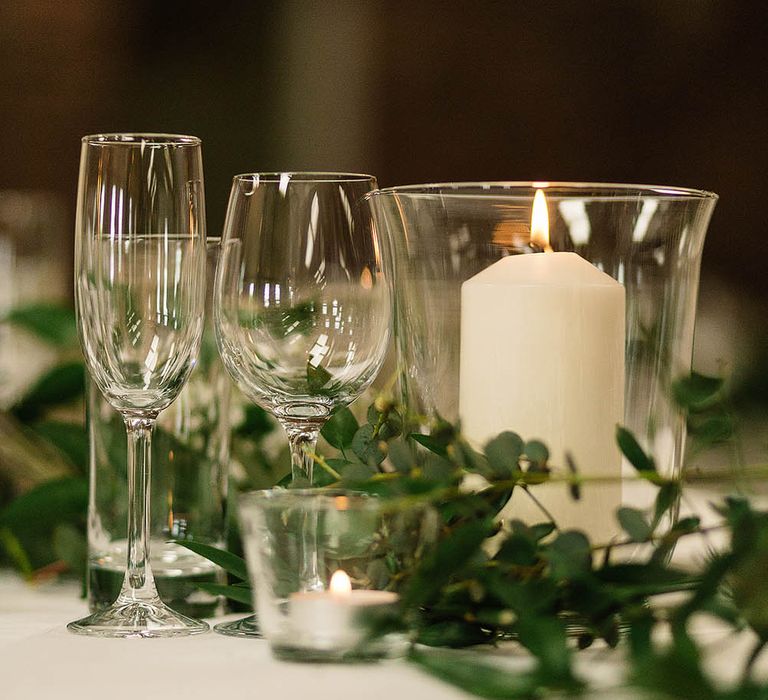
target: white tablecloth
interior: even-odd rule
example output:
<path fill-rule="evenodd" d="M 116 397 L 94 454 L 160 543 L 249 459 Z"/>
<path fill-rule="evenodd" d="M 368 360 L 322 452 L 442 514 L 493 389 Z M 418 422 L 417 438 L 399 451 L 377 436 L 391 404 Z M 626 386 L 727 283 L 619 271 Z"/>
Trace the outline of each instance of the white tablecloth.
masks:
<path fill-rule="evenodd" d="M 238 698 L 322 700 L 357 698 L 369 700 L 394 700 L 445 698 L 466 698 L 465 694 L 429 677 L 405 662 L 395 661 L 364 665 L 322 665 L 279 662 L 273 659 L 264 640 L 231 638 L 212 633 L 188 638 L 109 640 L 77 636 L 65 630 L 66 623 L 87 613 L 85 601 L 79 600 L 76 586 L 49 585 L 33 588 L 8 574 L 0 574 L 0 699 L 5 700 L 82 700 L 95 699 L 122 700 L 180 698 L 184 700 Z"/>
<path fill-rule="evenodd" d="M 109 640 L 77 636 L 66 631 L 65 624 L 86 614 L 86 603 L 78 597 L 78 586 L 55 584 L 32 587 L 8 572 L 0 572 L 0 700 L 32 700 L 54 698 L 58 700 L 130 700 L 178 697 L 182 700 L 240 698 L 292 700 L 346 700 L 359 697 L 368 700 L 423 700 L 468 698 L 466 694 L 433 678 L 403 660 L 364 665 L 326 665 L 279 662 L 272 658 L 265 640 L 231 638 L 212 633 L 188 638 Z M 725 683 L 737 678 L 755 638 L 747 633 L 735 635 L 707 618 L 694 621 L 695 637 L 704 647 L 707 671 Z M 577 654 L 576 671 L 596 688 L 614 688 L 624 677 L 623 653 L 598 646 Z M 698 563 L 719 538 L 714 536 L 707 539 L 687 538 L 676 553 L 675 559 Z M 713 495 L 693 493 L 683 509 L 705 515 L 705 525 L 718 520 L 706 503 Z M 504 657 L 512 667 L 529 663 L 529 657 L 512 643 L 499 650 L 485 649 L 485 653 Z M 637 697 L 631 690 L 621 693 L 612 689 L 600 696 L 613 699 Z M 768 651 L 757 668 L 768 671 Z"/>

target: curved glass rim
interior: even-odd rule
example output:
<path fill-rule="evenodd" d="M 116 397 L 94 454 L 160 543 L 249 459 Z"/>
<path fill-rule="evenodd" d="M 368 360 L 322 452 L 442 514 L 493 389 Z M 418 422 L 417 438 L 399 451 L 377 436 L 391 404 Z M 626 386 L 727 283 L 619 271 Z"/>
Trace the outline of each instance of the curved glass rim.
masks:
<path fill-rule="evenodd" d="M 717 200 L 719 195 L 711 191 L 676 186 L 618 183 L 555 181 L 467 181 L 405 185 L 378 189 L 364 195 L 369 199 L 381 195 L 394 195 L 398 194 L 432 196 L 460 195 L 474 196 L 487 194 L 530 197 L 539 189 L 552 193 L 553 197 L 581 194 L 584 198 L 596 199 L 603 198 L 619 199 L 623 197 L 635 199 L 640 196 L 651 195 L 673 199 Z"/>
<path fill-rule="evenodd" d="M 267 503 L 281 505 L 289 504 L 302 505 L 310 508 L 312 504 L 329 505 L 339 498 L 347 498 L 348 502 L 344 508 L 376 507 L 382 502 L 376 495 L 361 491 L 333 488 L 311 488 L 289 489 L 274 487 L 275 488 L 250 491 L 241 493 L 238 498 L 241 507 L 253 503 Z"/>
<path fill-rule="evenodd" d="M 82 142 L 90 145 L 101 146 L 110 145 L 143 146 L 199 146 L 202 142 L 199 137 L 189 135 L 165 133 L 117 132 L 113 133 L 103 133 L 87 135 L 82 138 Z"/>
<path fill-rule="evenodd" d="M 310 183 L 337 182 L 357 182 L 368 181 L 377 182 L 376 176 L 362 173 L 330 172 L 320 171 L 316 172 L 312 171 L 285 171 L 283 172 L 273 171 L 271 172 L 254 172 L 237 174 L 233 176 L 233 182 L 256 178 L 267 183 L 280 183 L 284 177 L 288 176 L 290 181 L 294 181 Z"/>

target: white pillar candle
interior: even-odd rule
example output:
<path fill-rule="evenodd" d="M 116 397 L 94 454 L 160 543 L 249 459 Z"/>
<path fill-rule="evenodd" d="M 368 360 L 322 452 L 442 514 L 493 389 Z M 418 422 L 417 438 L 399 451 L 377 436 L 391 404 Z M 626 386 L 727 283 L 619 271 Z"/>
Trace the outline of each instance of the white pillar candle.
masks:
<path fill-rule="evenodd" d="M 460 416 L 464 434 L 477 448 L 502 431 L 513 430 L 526 440 L 538 438 L 550 447 L 550 462 L 567 475 L 565 453 L 570 452 L 582 477 L 613 477 L 614 483 L 584 484 L 581 501 L 573 501 L 564 482 L 534 486 L 530 489 L 551 512 L 562 529 L 579 528 L 595 541 L 604 542 L 618 532 L 614 511 L 621 503 L 621 458 L 614 438 L 616 425 L 623 420 L 625 311 L 625 287 L 575 253 L 543 253 L 505 257 L 465 282 L 462 287 L 460 381 Z M 530 523 L 547 520 L 527 495 L 518 489 L 502 513 L 505 518 L 518 518 Z"/>

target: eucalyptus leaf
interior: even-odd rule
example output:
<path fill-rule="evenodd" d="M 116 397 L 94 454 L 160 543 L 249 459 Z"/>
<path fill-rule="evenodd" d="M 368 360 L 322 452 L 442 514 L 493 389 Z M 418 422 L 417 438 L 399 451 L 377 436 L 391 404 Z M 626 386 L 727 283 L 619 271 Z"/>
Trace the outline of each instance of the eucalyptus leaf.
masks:
<path fill-rule="evenodd" d="M 689 434 L 697 439 L 699 444 L 714 445 L 730 440 L 733 436 L 734 430 L 734 421 L 732 417 L 726 413 L 722 413 L 717 415 L 704 416 L 700 417 L 692 415 L 688 417 L 687 426 Z"/>
<path fill-rule="evenodd" d="M 439 592 L 450 580 L 451 576 L 464 566 L 477 552 L 483 541 L 491 534 L 493 527 L 491 520 L 475 520 L 457 528 L 436 545 L 434 551 L 424 558 L 416 569 L 403 594 L 403 604 L 406 608 L 426 604 L 433 600 Z"/>
<path fill-rule="evenodd" d="M 43 374 L 12 409 L 12 413 L 21 421 L 29 421 L 35 418 L 48 408 L 68 403 L 84 394 L 85 382 L 85 371 L 82 362 L 66 362 L 55 367 Z"/>
<path fill-rule="evenodd" d="M 88 481 L 81 477 L 67 477 L 45 482 L 24 493 L 0 511 L 0 526 L 9 527 L 17 533 L 35 531 L 50 531 L 55 524 L 68 521 L 73 522 L 78 519 L 84 520 L 88 501 Z"/>
<path fill-rule="evenodd" d="M 565 628 L 562 622 L 552 617 L 532 616 L 524 616 L 516 626 L 519 641 L 534 654 L 541 666 L 542 670 L 554 679 L 559 680 L 571 678 L 571 653 L 568 647 Z"/>
<path fill-rule="evenodd" d="M 230 552 L 203 543 L 190 540 L 177 540 L 174 542 L 190 550 L 216 564 L 233 576 L 244 581 L 249 581 L 248 573 L 245 561 L 240 557 Z"/>
<path fill-rule="evenodd" d="M 679 405 L 686 409 L 699 409 L 712 403 L 718 396 L 723 388 L 723 378 L 708 376 L 695 372 L 690 374 L 675 381 L 672 386 L 672 395 Z"/>
<path fill-rule="evenodd" d="M 522 438 L 514 432 L 506 431 L 489 441 L 485 446 L 484 451 L 491 473 L 495 478 L 504 479 L 510 478 L 511 474 L 519 469 L 519 460 L 523 452 L 524 446 Z"/>
<path fill-rule="evenodd" d="M 88 546 L 85 533 L 71 524 L 64 523 L 57 526 L 53 532 L 53 546 L 56 556 L 67 564 L 73 572 L 80 576 L 85 575 Z"/>
<path fill-rule="evenodd" d="M 331 373 L 321 366 L 315 366 L 308 362 L 306 370 L 307 378 L 307 388 L 310 394 L 320 394 L 325 390 L 328 383 L 332 378 Z"/>
<path fill-rule="evenodd" d="M 370 479 L 377 471 L 375 467 L 369 464 L 357 463 L 349 463 L 341 469 L 340 473 L 343 483 L 348 486 L 353 486 L 364 483 Z"/>
<path fill-rule="evenodd" d="M 560 579 L 578 577 L 590 572 L 592 563 L 590 540 L 581 532 L 576 530 L 569 530 L 561 533 L 556 537 L 548 548 L 547 553 L 553 578 Z"/>
<path fill-rule="evenodd" d="M 371 465 L 377 465 L 381 463 L 386 456 L 380 445 L 381 441 L 373 435 L 374 429 L 370 424 L 365 424 L 356 431 L 351 442 L 351 448 L 354 453 L 364 464 Z"/>
<path fill-rule="evenodd" d="M 81 425 L 56 421 L 41 421 L 36 423 L 32 427 L 35 432 L 61 451 L 78 470 L 84 476 L 88 471 L 89 449 L 88 438 L 85 428 Z"/>
<path fill-rule="evenodd" d="M 622 453 L 633 466 L 640 472 L 656 472 L 655 464 L 652 458 L 646 454 L 630 431 L 621 426 L 617 426 L 616 433 L 616 439 Z"/>
<path fill-rule="evenodd" d="M 654 505 L 654 515 L 651 527 L 653 531 L 659 524 L 663 518 L 677 502 L 680 495 L 680 488 L 678 484 L 674 482 L 670 482 L 662 485 L 657 493 Z"/>
<path fill-rule="evenodd" d="M 525 456 L 532 465 L 542 467 L 546 465 L 549 459 L 549 451 L 545 444 L 539 440 L 531 440 L 526 442 L 523 448 Z"/>
<path fill-rule="evenodd" d="M 447 456 L 447 443 L 443 440 L 437 439 L 431 435 L 427 435 L 419 433 L 411 433 L 409 437 L 430 451 L 441 456 Z"/>
<path fill-rule="evenodd" d="M 566 465 L 571 476 L 576 477 L 578 474 L 578 470 L 574 458 L 570 452 L 566 452 L 565 457 Z M 573 500 L 578 501 L 581 499 L 581 486 L 577 483 L 569 483 L 569 492 Z"/>
<path fill-rule="evenodd" d="M 417 639 L 418 643 L 434 647 L 446 647 L 461 648 L 483 643 L 489 641 L 490 634 L 481 625 L 460 620 L 445 620 L 430 624 L 419 629 Z"/>
<path fill-rule="evenodd" d="M 410 447 L 403 441 L 398 440 L 388 443 L 388 458 L 393 467 L 399 472 L 405 474 L 410 472 L 414 466 L 414 456 Z"/>
<path fill-rule="evenodd" d="M 539 678 L 533 673 L 512 673 L 507 669 L 469 655 L 460 655 L 443 651 L 429 651 L 413 649 L 409 657 L 410 661 L 418 665 L 436 678 L 450 683 L 473 695 L 490 699 L 529 700 L 535 696 L 539 687 Z"/>
<path fill-rule="evenodd" d="M 534 540 L 530 537 L 526 537 L 519 534 L 512 534 L 504 541 L 495 558 L 496 560 L 520 566 L 532 566 L 537 560 L 537 548 Z"/>
<path fill-rule="evenodd" d="M 63 348 L 75 345 L 77 340 L 77 329 L 74 311 L 69 308 L 47 303 L 38 303 L 14 308 L 2 318 L 2 322 L 7 322 L 24 329 L 43 341 L 57 348 Z"/>
<path fill-rule="evenodd" d="M 321 434 L 326 441 L 334 447 L 342 451 L 351 446 L 355 434 L 359 427 L 358 423 L 356 419 L 349 408 L 344 406 L 337 409 L 325 424 L 321 430 Z"/>
<path fill-rule="evenodd" d="M 201 582 L 197 582 L 196 585 L 199 589 L 212 595 L 222 596 L 229 599 L 252 607 L 252 593 L 250 588 L 240 586 Z"/>
<path fill-rule="evenodd" d="M 617 512 L 617 519 L 621 526 L 633 541 L 638 542 L 644 542 L 651 536 L 653 529 L 648 522 L 644 513 L 637 509 L 629 507 L 620 507 Z"/>

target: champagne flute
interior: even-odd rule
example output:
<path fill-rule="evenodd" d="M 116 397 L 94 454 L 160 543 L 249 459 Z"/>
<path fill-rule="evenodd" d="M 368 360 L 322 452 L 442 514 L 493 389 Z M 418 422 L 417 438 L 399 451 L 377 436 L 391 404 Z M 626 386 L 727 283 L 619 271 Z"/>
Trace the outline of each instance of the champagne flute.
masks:
<path fill-rule="evenodd" d="M 207 631 L 208 625 L 170 610 L 159 598 L 149 562 L 149 499 L 151 439 L 157 415 L 175 400 L 194 366 L 200 343 L 204 320 L 206 243 L 203 180 L 200 140 L 195 137 L 158 134 L 106 134 L 84 137 L 82 145 L 77 208 L 75 262 L 75 298 L 79 334 L 89 374 L 108 402 L 123 416 L 128 436 L 128 537 L 126 574 L 119 597 L 110 607 L 67 625 L 72 632 L 107 637 L 148 637 L 186 635 Z"/>
<path fill-rule="evenodd" d="M 391 295 L 382 260 L 382 246 L 362 197 L 377 186 L 375 178 L 370 175 L 286 172 L 245 174 L 234 177 L 225 223 L 214 291 L 214 324 L 223 364 L 246 396 L 275 416 L 287 433 L 291 452 L 293 486 L 312 483 L 313 455 L 319 431 L 335 408 L 349 404 L 371 384 L 383 362 L 390 335 L 391 319 Z M 310 541 L 304 549 L 310 553 L 301 576 L 306 590 L 321 588 Z M 233 634 L 252 634 L 246 620 L 216 631 Z"/>

